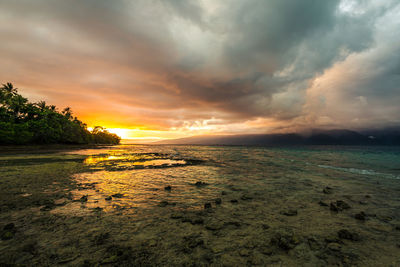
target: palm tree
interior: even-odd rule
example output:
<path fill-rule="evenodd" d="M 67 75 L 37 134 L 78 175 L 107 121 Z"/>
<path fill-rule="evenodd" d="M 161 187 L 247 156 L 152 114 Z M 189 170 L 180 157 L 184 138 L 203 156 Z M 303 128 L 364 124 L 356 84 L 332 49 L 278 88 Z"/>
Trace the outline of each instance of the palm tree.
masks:
<path fill-rule="evenodd" d="M 37 104 L 37 106 L 41 109 L 39 110 L 44 111 L 45 110 L 47 106 L 46 107 L 46 102 L 44 101 L 39 101 Z"/>
<path fill-rule="evenodd" d="M 62 112 L 63 115 L 68 119 L 70 119 L 72 116 L 72 111 L 70 107 L 66 107 Z"/>
<path fill-rule="evenodd" d="M 19 88 L 15 88 L 12 83 L 9 83 L 9 82 L 5 84 L 2 84 L 3 87 L 1 89 L 5 90 L 8 94 L 14 95 L 17 94 L 17 89 Z"/>

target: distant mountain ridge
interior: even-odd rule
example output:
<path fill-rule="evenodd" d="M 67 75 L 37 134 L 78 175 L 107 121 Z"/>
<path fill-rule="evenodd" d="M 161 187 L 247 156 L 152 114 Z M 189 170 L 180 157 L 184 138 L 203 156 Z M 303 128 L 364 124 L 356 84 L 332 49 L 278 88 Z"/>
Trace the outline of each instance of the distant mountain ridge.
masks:
<path fill-rule="evenodd" d="M 231 135 L 207 136 L 196 136 L 171 140 L 166 140 L 155 142 L 155 144 L 177 144 L 210 145 L 253 145 L 268 146 L 279 145 L 283 146 L 288 145 L 400 145 L 400 128 L 389 128 L 391 129 L 355 131 L 343 129 L 327 130 L 322 130 L 316 129 L 312 130 L 308 133 L 266 134 Z"/>

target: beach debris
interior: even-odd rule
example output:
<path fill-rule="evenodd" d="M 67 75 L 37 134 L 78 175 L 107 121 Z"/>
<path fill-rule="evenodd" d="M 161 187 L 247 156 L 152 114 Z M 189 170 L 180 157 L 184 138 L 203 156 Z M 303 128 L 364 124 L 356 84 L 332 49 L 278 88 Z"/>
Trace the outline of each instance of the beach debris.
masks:
<path fill-rule="evenodd" d="M 79 200 L 81 202 L 87 202 L 88 200 L 88 195 L 86 195 L 82 196 Z"/>
<path fill-rule="evenodd" d="M 169 185 L 163 188 L 165 189 L 163 190 L 167 191 L 171 191 L 172 189 L 173 188 Z"/>
<path fill-rule="evenodd" d="M 341 200 L 337 200 L 336 202 L 331 202 L 330 205 L 330 210 L 337 212 L 348 209 L 352 208 L 350 207 L 346 202 Z"/>
<path fill-rule="evenodd" d="M 225 191 L 221 191 L 221 195 L 227 195 L 227 192 Z"/>
<path fill-rule="evenodd" d="M 354 215 L 354 218 L 358 220 L 365 221 L 367 216 L 363 211 L 360 212 Z"/>
<path fill-rule="evenodd" d="M 108 196 L 104 199 L 108 201 L 112 200 L 112 196 Z"/>
<path fill-rule="evenodd" d="M 214 204 L 220 205 L 222 203 L 222 199 L 220 198 L 216 198 L 214 202 L 216 203 Z"/>
<path fill-rule="evenodd" d="M 116 194 L 111 195 L 112 197 L 117 198 L 122 198 L 124 195 L 120 193 L 116 193 Z"/>
<path fill-rule="evenodd" d="M 333 193 L 333 189 L 330 187 L 326 186 L 323 190 L 323 193 L 326 194 L 332 194 Z"/>
<path fill-rule="evenodd" d="M 350 231 L 346 229 L 342 229 L 337 232 L 339 238 L 348 240 L 353 241 L 359 241 L 360 239 L 360 237 L 358 233 L 354 232 L 350 232 Z"/>

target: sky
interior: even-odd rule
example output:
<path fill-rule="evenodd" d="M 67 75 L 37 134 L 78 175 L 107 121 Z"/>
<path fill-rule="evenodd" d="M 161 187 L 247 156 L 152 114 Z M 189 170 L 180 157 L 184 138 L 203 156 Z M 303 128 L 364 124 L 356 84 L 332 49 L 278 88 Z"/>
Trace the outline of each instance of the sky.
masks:
<path fill-rule="evenodd" d="M 71 107 L 75 115 L 90 126 L 101 125 L 125 138 L 139 139 L 145 141 L 209 134 L 238 134 L 294 132 L 312 128 L 335 129 L 339 128 L 358 129 L 399 126 L 400 119 L 400 0 L 332 0 L 328 1 L 310 0 L 293 1 L 289 0 L 112 0 L 0 0 L 0 83 L 13 82 L 21 94 L 33 101 L 43 100 L 60 108 Z"/>

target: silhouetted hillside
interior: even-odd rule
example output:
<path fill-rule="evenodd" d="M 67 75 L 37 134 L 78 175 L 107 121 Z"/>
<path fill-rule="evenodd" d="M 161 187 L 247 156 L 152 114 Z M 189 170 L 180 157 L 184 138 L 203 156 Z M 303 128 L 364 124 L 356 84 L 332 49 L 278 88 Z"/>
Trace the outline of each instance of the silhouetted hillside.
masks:
<path fill-rule="evenodd" d="M 291 145 L 400 145 L 400 130 L 398 129 L 367 130 L 360 132 L 342 129 L 336 130 L 313 130 L 308 134 L 296 134 L 298 133 L 280 134 L 227 135 L 213 136 L 197 136 L 172 140 L 166 140 L 155 143 L 160 144 L 185 144 L 208 145 Z"/>

